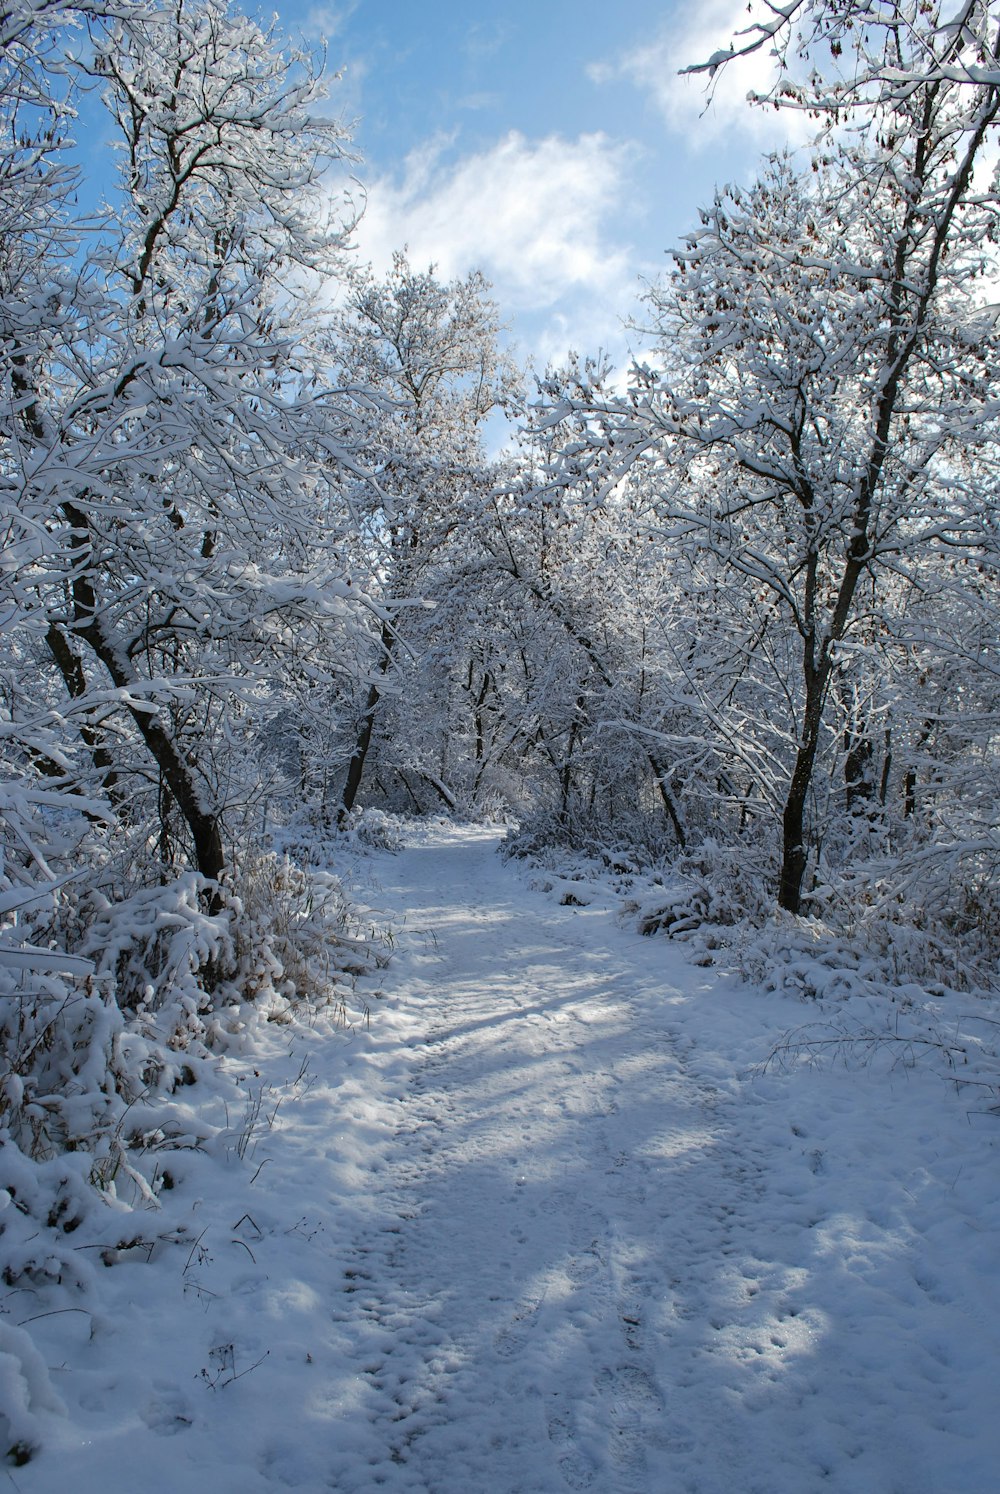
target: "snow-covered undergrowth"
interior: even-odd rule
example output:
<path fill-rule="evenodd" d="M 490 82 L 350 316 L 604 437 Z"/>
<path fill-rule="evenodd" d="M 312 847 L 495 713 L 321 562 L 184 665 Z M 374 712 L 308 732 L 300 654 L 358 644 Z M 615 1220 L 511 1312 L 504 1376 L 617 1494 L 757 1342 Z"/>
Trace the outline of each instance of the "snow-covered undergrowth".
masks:
<path fill-rule="evenodd" d="M 258 1118 L 225 1060 L 235 1058 L 270 1024 L 294 1027 L 307 1018 L 342 1024 L 367 1019 L 367 1009 L 354 996 L 355 978 L 376 967 L 376 944 L 337 877 L 273 852 L 245 853 L 225 888 L 220 909 L 208 913 L 204 885 L 194 872 L 115 898 L 108 884 L 66 882 L 43 908 L 1 928 L 0 971 L 0 1273 L 6 1292 L 0 1312 L 18 1314 L 45 1287 L 94 1297 L 95 1271 L 178 1242 L 163 1203 L 179 1185 L 184 1154 L 242 1149 Z M 0 1452 L 17 1464 L 29 1459 L 37 1442 L 35 1412 L 53 1400 L 27 1332 L 0 1316 Z M 78 1244 L 83 1223 L 98 1227 L 105 1242 L 96 1254 Z"/>
<path fill-rule="evenodd" d="M 364 853 L 373 850 L 398 850 L 403 843 L 399 818 L 376 808 L 353 810 L 339 826 L 333 816 L 308 809 L 300 809 L 288 815 L 281 827 L 272 832 L 275 845 L 286 856 L 300 865 L 321 866 L 335 863 L 346 848 Z"/>
<path fill-rule="evenodd" d="M 566 906 L 586 906 L 609 893 L 619 899 L 623 922 L 646 936 L 664 935 L 685 945 L 692 963 L 738 975 L 749 987 L 802 1000 L 809 1014 L 774 1045 L 769 1065 L 933 1066 L 977 1109 L 1000 1109 L 1000 1004 L 989 967 L 989 944 L 942 914 L 936 917 L 912 893 L 904 898 L 897 887 L 870 881 L 850 889 L 827 887 L 817 902 L 824 916 L 796 918 L 774 909 L 762 867 L 711 841 L 666 865 L 616 847 L 573 850 L 539 844 L 515 833 L 506 842 L 505 853 L 528 860 L 534 868 L 534 885 Z"/>
<path fill-rule="evenodd" d="M 421 821 L 402 825 L 406 846 L 357 861 L 352 898 L 394 931 L 389 972 L 358 983 L 379 1016 L 339 1031 L 334 1010 L 292 1009 L 289 1020 L 252 1025 L 172 1097 L 199 1142 L 164 1153 L 156 1208 L 95 1208 L 67 1239 L 83 1283 L 19 1280 L 0 1303 L 0 1392 L 11 1429 L 39 1451 L 8 1476 L 22 1494 L 72 1487 L 80 1494 L 389 1490 L 653 1491 L 913 1491 L 993 1489 L 998 1445 L 989 1372 L 998 1348 L 996 1117 L 939 1081 L 932 1067 L 859 1053 L 856 1072 L 788 1042 L 801 1019 L 853 1022 L 878 993 L 809 997 L 740 978 L 736 946 L 641 937 L 619 909 L 651 876 L 619 855 L 599 864 L 554 854 L 548 867 L 501 863 L 494 834 L 471 826 Z M 882 1012 L 902 1007 L 886 989 Z"/>

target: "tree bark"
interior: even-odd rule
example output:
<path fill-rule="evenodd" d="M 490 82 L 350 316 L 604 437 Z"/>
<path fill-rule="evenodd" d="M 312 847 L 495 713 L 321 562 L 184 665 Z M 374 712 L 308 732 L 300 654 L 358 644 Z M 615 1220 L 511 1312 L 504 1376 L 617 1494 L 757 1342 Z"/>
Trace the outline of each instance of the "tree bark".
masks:
<path fill-rule="evenodd" d="M 814 657 L 812 638 L 806 638 L 804 650 L 805 701 L 800 742 L 795 758 L 782 817 L 782 854 L 778 900 L 780 907 L 797 916 L 801 912 L 803 883 L 807 861 L 805 837 L 805 813 L 819 742 L 831 663 L 829 643 L 823 649 L 817 662 Z"/>
<path fill-rule="evenodd" d="M 190 832 L 196 868 L 206 880 L 218 884 L 226 865 L 220 818 L 217 809 L 204 806 L 193 767 L 162 723 L 155 706 L 143 707 L 134 701 L 146 686 L 125 653 L 106 633 L 89 570 L 90 529 L 86 516 L 75 503 L 65 502 L 62 510 L 73 528 L 77 568 L 71 586 L 75 615 L 70 632 L 85 642 L 108 673 L 114 685 L 129 696 L 124 705 L 162 775 Z M 209 896 L 209 912 L 216 913 L 221 909 L 221 895 L 217 887 Z"/>
<path fill-rule="evenodd" d="M 371 684 L 353 755 L 348 766 L 338 817 L 338 824 L 343 824 L 354 805 L 361 783 L 381 694 L 379 679 L 385 676 L 390 666 L 397 635 L 387 620 L 382 625 L 380 638 L 381 652 L 377 668 L 377 677 Z"/>

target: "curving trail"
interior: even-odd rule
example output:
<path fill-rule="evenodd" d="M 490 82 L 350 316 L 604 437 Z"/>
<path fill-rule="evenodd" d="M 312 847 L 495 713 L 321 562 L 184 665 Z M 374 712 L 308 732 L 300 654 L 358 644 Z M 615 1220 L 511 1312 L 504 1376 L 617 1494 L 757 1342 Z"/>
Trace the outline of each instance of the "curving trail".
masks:
<path fill-rule="evenodd" d="M 817 1010 L 692 965 L 676 946 L 622 929 L 591 884 L 560 882 L 548 893 L 496 856 L 496 836 L 465 827 L 411 826 L 409 848 L 365 863 L 399 938 L 368 1030 L 274 1026 L 219 1063 L 220 1088 L 190 1102 L 224 1109 L 220 1147 L 167 1154 L 175 1178 L 137 1247 L 121 1246 L 112 1211 L 73 1237 L 82 1258 L 100 1260 L 89 1297 L 9 1293 L 6 1322 L 28 1320 L 46 1361 L 27 1378 L 0 1332 L 0 1396 L 35 1394 L 46 1432 L 43 1453 L 5 1476 L 18 1494 L 201 1494 L 262 1494 L 290 1488 L 309 1494 L 553 1494 L 587 1489 L 604 1494 L 994 1494 L 1000 1458 L 995 1369 L 1000 1357 L 1000 1119 L 976 1112 L 931 1070 L 818 1067 L 756 1073 L 778 1037 Z M 589 906 L 559 904 L 572 887 Z"/>
<path fill-rule="evenodd" d="M 978 1489 L 976 1463 L 997 1439 L 984 1386 L 978 1401 L 953 1355 L 982 1354 L 996 1346 L 995 1319 L 968 1354 L 977 1289 L 957 1303 L 944 1281 L 947 1258 L 930 1267 L 905 1144 L 900 1166 L 870 1168 L 872 1115 L 893 1100 L 885 1079 L 817 1074 L 750 1083 L 738 1071 L 768 1051 L 769 1002 L 694 968 L 668 942 L 639 940 L 598 907 L 565 907 L 529 891 L 481 831 L 429 833 L 385 868 L 385 898 L 408 918 L 392 973 L 393 994 L 408 1020 L 409 1082 L 399 1101 L 370 1225 L 352 1251 L 336 1316 L 365 1382 L 358 1406 L 371 1435 L 353 1438 L 335 1487 L 360 1488 L 357 1458 L 365 1458 L 372 1486 L 460 1494 L 470 1491 L 750 1491 Z M 799 1016 L 786 1000 L 777 1015 L 789 1027 Z"/>

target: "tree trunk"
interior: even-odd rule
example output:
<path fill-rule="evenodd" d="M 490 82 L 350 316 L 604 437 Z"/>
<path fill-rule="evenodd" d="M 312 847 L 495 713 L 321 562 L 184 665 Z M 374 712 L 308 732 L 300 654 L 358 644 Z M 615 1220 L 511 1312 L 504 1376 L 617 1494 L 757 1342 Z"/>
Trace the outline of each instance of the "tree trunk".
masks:
<path fill-rule="evenodd" d="M 801 911 L 802 888 L 807 860 L 805 840 L 805 810 L 818 747 L 826 685 L 829 675 L 828 655 L 824 657 L 819 669 L 808 669 L 802 739 L 796 755 L 783 813 L 782 857 L 778 900 L 780 907 L 797 916 Z"/>
<path fill-rule="evenodd" d="M 70 696 L 78 701 L 86 695 L 87 685 L 82 662 L 59 626 L 50 621 L 46 631 L 46 642 Z M 103 790 L 114 805 L 120 802 L 121 796 L 112 758 L 95 723 L 84 717 L 80 717 L 77 728 L 81 739 L 89 752 Z"/>
<path fill-rule="evenodd" d="M 870 732 L 867 712 L 840 674 L 834 678 L 834 686 L 845 720 L 843 735 L 845 808 L 848 815 L 871 817 L 875 811 L 876 789 L 874 773 L 875 757 L 875 745 Z"/>
<path fill-rule="evenodd" d="M 196 866 L 200 874 L 209 881 L 218 883 L 226 867 L 219 812 L 203 804 L 193 768 L 185 758 L 155 712 L 129 704 L 127 708 L 147 748 L 157 764 L 191 835 Z M 133 694 L 142 683 L 138 675 L 106 640 L 96 621 L 81 633 L 108 672 L 116 686 Z M 216 891 L 209 899 L 209 911 L 216 914 L 221 906 L 221 897 Z"/>
<path fill-rule="evenodd" d="M 560 806 L 558 818 L 561 824 L 569 826 L 569 807 L 573 784 L 573 773 L 572 762 L 573 754 L 585 717 L 585 698 L 581 693 L 575 701 L 575 713 L 568 734 L 565 754 L 559 774 L 560 792 Z"/>
<path fill-rule="evenodd" d="M 646 755 L 653 774 L 665 810 L 669 818 L 680 849 L 686 849 L 686 836 L 671 793 L 666 784 L 666 771 L 653 751 L 647 750 Z"/>
<path fill-rule="evenodd" d="M 193 766 L 181 752 L 152 705 L 148 708 L 133 703 L 144 690 L 144 683 L 124 651 L 106 634 L 89 568 L 90 530 L 86 515 L 72 502 L 62 504 L 64 514 L 73 527 L 74 540 L 72 550 L 78 568 L 71 584 L 75 618 L 69 632 L 86 643 L 126 698 L 126 708 L 163 777 L 190 832 L 196 867 L 205 880 L 218 884 L 226 865 L 218 810 L 204 806 Z M 209 897 L 209 913 L 217 913 L 223 905 L 218 887 Z M 59 630 L 50 629 L 50 648 Z"/>
<path fill-rule="evenodd" d="M 342 825 L 354 805 L 361 783 L 381 693 L 377 678 L 371 684 L 354 751 L 348 767 L 340 808 L 338 812 L 338 824 Z M 393 649 L 398 636 L 387 621 L 383 621 L 380 638 L 381 652 L 377 672 L 380 678 L 385 676 L 391 664 Z"/>
<path fill-rule="evenodd" d="M 801 909 L 802 886 L 807 859 L 804 838 L 805 805 L 811 778 L 811 756 L 800 749 L 797 759 L 783 813 L 782 861 L 779 885 L 779 906 L 797 916 Z"/>

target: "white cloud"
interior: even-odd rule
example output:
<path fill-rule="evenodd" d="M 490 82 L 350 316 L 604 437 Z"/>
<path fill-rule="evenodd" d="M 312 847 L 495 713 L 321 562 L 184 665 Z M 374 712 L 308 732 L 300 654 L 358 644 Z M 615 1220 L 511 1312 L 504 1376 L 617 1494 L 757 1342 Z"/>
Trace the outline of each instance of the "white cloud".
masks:
<path fill-rule="evenodd" d="M 513 130 L 485 151 L 449 160 L 450 139 L 435 139 L 409 155 L 400 174 L 377 179 L 367 186 L 368 205 L 356 235 L 361 254 L 380 272 L 388 267 L 394 250 L 406 247 L 412 264 L 422 267 L 432 263 L 444 280 L 479 268 L 492 283 L 502 312 L 517 314 L 522 334 L 530 328 L 535 359 L 560 358 L 571 346 L 585 352 L 624 339 L 617 319 L 628 310 L 638 267 L 630 247 L 616 238 L 614 227 L 631 196 L 630 174 L 636 150 L 591 133 L 570 141 L 554 135 L 533 141 Z"/>
<path fill-rule="evenodd" d="M 553 136 L 534 143 L 512 131 L 489 150 L 447 164 L 442 160 L 448 141 L 435 140 L 408 156 L 401 179 L 383 177 L 368 186 L 368 206 L 357 235 L 362 253 L 380 268 L 390 263 L 392 251 L 407 243 L 413 263 L 435 263 L 445 278 L 477 267 L 516 296 L 519 307 L 535 309 L 554 304 L 569 287 L 608 288 L 619 282 L 628 265 L 626 251 L 605 241 L 605 225 L 624 193 L 629 152 L 596 133 L 570 142 Z"/>
<path fill-rule="evenodd" d="M 813 128 L 802 113 L 748 104 L 747 93 L 767 93 L 775 78 L 775 59 L 766 45 L 749 57 L 731 61 L 710 79 L 707 73 L 679 75 L 683 68 L 702 62 L 727 45 L 746 22 L 746 0 L 686 0 L 674 10 L 670 25 L 648 44 L 636 48 L 612 62 L 596 64 L 588 71 L 596 82 L 625 77 L 649 93 L 669 129 L 684 135 L 686 144 L 697 151 L 724 142 L 739 143 L 741 138 L 759 149 L 799 144 L 809 137 Z"/>
<path fill-rule="evenodd" d="M 299 26 L 304 35 L 314 40 L 331 41 L 340 35 L 359 6 L 360 0 L 328 0 L 327 4 L 322 2 L 308 5 L 300 16 Z"/>

